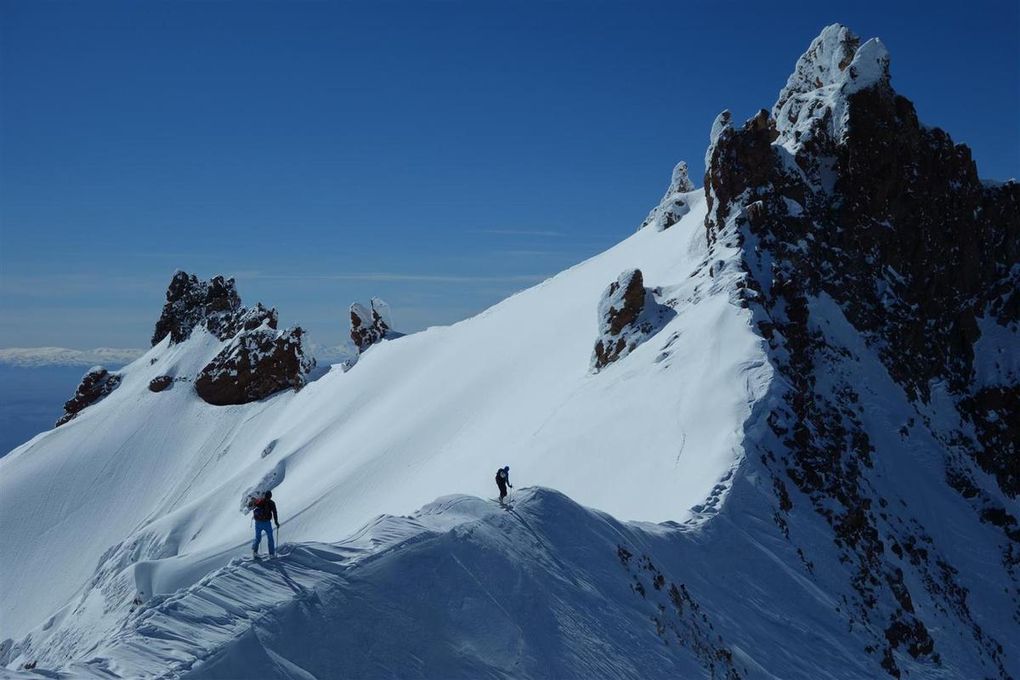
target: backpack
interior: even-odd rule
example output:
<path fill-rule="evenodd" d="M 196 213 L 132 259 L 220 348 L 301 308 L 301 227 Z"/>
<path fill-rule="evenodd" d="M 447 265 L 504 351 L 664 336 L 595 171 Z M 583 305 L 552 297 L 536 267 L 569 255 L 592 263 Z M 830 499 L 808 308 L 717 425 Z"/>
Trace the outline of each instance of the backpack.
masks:
<path fill-rule="evenodd" d="M 272 514 L 270 506 L 270 502 L 265 499 L 258 499 L 253 501 L 253 505 L 254 511 L 253 516 L 256 521 L 268 521 L 272 519 Z"/>

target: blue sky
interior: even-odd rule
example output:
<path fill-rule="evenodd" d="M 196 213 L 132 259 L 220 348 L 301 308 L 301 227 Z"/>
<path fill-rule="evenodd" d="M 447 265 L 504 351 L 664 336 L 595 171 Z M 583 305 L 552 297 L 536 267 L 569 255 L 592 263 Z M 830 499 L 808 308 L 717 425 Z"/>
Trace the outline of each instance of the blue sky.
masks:
<path fill-rule="evenodd" d="M 700 178 L 710 122 L 725 107 L 742 119 L 773 103 L 795 61 L 824 25 L 839 20 L 864 37 L 880 36 L 891 51 L 894 86 L 915 101 L 921 118 L 971 146 L 982 177 L 1020 176 L 1020 11 L 1016 2 L 920 3 L 588 3 L 70 2 L 24 2 L 0 2 L 0 319 L 0 346 L 146 346 L 174 269 L 236 276 L 243 300 L 277 306 L 284 324 L 302 323 L 320 344 L 336 344 L 347 331 L 346 306 L 375 294 L 391 302 L 397 325 L 406 331 L 465 318 L 512 293 L 610 246 L 632 232 L 661 195 L 675 161 L 685 159 Z"/>

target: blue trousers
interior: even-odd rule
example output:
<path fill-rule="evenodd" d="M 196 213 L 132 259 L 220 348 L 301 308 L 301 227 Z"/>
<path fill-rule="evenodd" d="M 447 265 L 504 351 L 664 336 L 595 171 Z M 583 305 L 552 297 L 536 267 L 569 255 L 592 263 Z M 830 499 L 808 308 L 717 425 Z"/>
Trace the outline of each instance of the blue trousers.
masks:
<path fill-rule="evenodd" d="M 252 546 L 252 550 L 257 552 L 261 543 L 261 538 L 263 531 L 267 534 L 269 554 L 275 556 L 275 547 L 273 527 L 272 521 L 255 521 L 255 537 Z"/>

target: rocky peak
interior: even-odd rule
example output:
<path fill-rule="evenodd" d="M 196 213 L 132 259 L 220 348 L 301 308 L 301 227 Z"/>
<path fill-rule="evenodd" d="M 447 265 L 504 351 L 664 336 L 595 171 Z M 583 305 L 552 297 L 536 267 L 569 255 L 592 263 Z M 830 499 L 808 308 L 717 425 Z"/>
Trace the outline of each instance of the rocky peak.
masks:
<path fill-rule="evenodd" d="M 796 155 L 804 146 L 820 146 L 826 148 L 832 144 L 842 143 L 846 136 L 849 114 L 848 97 L 867 88 L 877 88 L 891 96 L 889 56 L 883 44 L 877 38 L 869 40 L 862 45 L 860 39 L 845 27 L 835 24 L 825 28 L 800 58 L 772 110 L 780 142 Z"/>
<path fill-rule="evenodd" d="M 664 231 L 675 224 L 690 211 L 689 199 L 687 195 L 695 189 L 688 176 L 688 168 L 686 162 L 682 161 L 675 166 L 672 174 L 670 183 L 659 205 L 650 212 L 639 228 L 642 229 L 651 225 L 658 231 Z"/>
<path fill-rule="evenodd" d="M 186 340 L 196 326 L 202 325 L 211 333 L 221 340 L 230 339 L 241 330 L 251 330 L 265 324 L 275 329 L 277 324 L 277 314 L 275 309 L 267 309 L 260 303 L 249 309 L 242 306 L 233 278 L 216 276 L 208 281 L 201 280 L 195 275 L 178 270 L 174 275 L 167 289 L 166 300 L 160 317 L 156 324 L 151 343 L 155 346 L 169 334 L 173 345 Z"/>
<path fill-rule="evenodd" d="M 378 298 L 372 298 L 368 308 L 359 303 L 353 303 L 350 308 L 351 329 L 349 335 L 360 353 L 366 351 L 369 347 L 385 338 L 393 338 L 402 336 L 393 330 L 391 313 L 388 303 Z"/>
<path fill-rule="evenodd" d="M 928 596 L 972 626 L 970 611 L 944 595 L 960 587 L 916 516 L 899 525 L 877 510 L 889 501 L 875 495 L 875 455 L 899 455 L 867 421 L 865 404 L 875 396 L 856 368 L 863 356 L 874 356 L 901 390 L 914 413 L 895 434 L 904 448 L 934 440 L 932 464 L 944 466 L 946 483 L 970 504 L 979 520 L 1002 528 L 1004 564 L 1015 570 L 1020 524 L 999 499 L 1020 496 L 1015 424 L 1020 422 L 1020 388 L 983 363 L 995 375 L 977 382 L 975 359 L 982 336 L 1016 339 L 1020 309 L 1020 184 L 984 185 L 966 147 L 955 143 L 945 131 L 921 125 L 912 102 L 891 89 L 888 54 L 878 39 L 863 42 L 839 25 L 826 28 L 799 61 L 771 112 L 764 109 L 737 128 L 726 111 L 713 124 L 706 166 L 706 237 L 710 249 L 721 243 L 739 245 L 745 277 L 737 290 L 766 342 L 784 393 L 766 416 L 771 433 L 762 439 L 760 460 L 775 490 L 776 524 L 788 538 L 794 535 L 788 484 L 829 524 L 844 563 L 851 566 L 849 619 L 873 631 L 884 669 L 899 677 L 901 659 L 938 666 L 938 651 L 929 632 L 930 616 L 903 603 Z M 929 541 L 923 556 L 911 558 L 912 585 L 906 585 L 902 564 L 885 552 L 885 545 L 917 545 L 919 540 Z M 994 643 L 976 633 L 974 641 L 992 666 L 1002 667 Z M 852 341 L 826 335 L 828 323 L 845 323 Z"/>

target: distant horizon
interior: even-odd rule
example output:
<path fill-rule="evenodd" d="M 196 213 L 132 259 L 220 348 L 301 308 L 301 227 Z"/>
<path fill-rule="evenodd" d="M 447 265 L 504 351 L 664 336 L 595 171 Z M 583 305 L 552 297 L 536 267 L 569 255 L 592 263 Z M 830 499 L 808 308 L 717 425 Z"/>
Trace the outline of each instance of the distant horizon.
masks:
<path fill-rule="evenodd" d="M 348 305 L 377 296 L 390 302 L 397 330 L 411 332 L 463 320 L 624 240 L 659 200 L 675 163 L 685 159 L 700 186 L 710 125 L 723 108 L 740 121 L 773 104 L 796 60 L 824 26 L 839 21 L 863 38 L 880 37 L 891 52 L 893 86 L 914 102 L 920 118 L 971 148 L 981 177 L 1003 180 L 1020 174 L 1020 6 L 988 1 L 920 13 L 889 3 L 826 5 L 792 2 L 782 15 L 749 5 L 719 21 L 713 6 L 574 4 L 499 6 L 393 3 L 380 7 L 343 3 L 173 4 L 1 1 L 0 9 L 0 243 L 0 347 L 146 348 L 174 270 L 235 277 L 243 303 L 277 307 L 281 326 L 300 325 L 322 347 L 345 343 Z"/>

